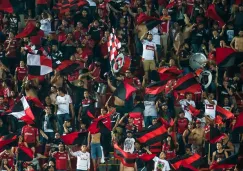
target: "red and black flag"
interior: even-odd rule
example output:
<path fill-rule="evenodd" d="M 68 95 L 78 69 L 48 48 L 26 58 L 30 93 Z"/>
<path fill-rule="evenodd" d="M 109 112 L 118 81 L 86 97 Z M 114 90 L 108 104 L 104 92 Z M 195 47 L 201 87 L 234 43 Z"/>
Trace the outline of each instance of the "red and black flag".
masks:
<path fill-rule="evenodd" d="M 95 119 L 94 115 L 88 110 L 87 112 L 87 116 L 91 119 Z"/>
<path fill-rule="evenodd" d="M 118 159 L 124 166 L 130 167 L 134 167 L 136 159 L 137 159 L 137 154 L 132 154 L 128 152 L 123 151 L 117 144 L 114 144 L 114 157 Z"/>
<path fill-rule="evenodd" d="M 229 67 L 233 66 L 237 63 L 241 63 L 242 61 L 242 57 L 243 53 L 241 52 L 236 52 L 231 48 L 216 48 L 216 64 L 220 67 Z"/>
<path fill-rule="evenodd" d="M 3 149 L 7 146 L 14 146 L 13 144 L 17 143 L 18 139 L 18 137 L 16 133 L 10 133 L 12 134 L 5 135 L 0 138 L 0 149 Z"/>
<path fill-rule="evenodd" d="M 32 22 L 28 22 L 26 26 L 23 31 L 16 35 L 15 37 L 17 38 L 21 38 L 28 37 L 37 36 L 39 32 L 39 30 Z M 41 37 L 43 35 L 39 35 L 41 39 Z"/>
<path fill-rule="evenodd" d="M 163 21 L 158 18 L 149 16 L 144 13 L 140 13 L 138 17 L 137 18 L 137 23 L 138 25 L 143 24 L 145 24 L 148 30 L 150 30 L 157 26 L 158 25 L 162 23 L 162 22 Z"/>
<path fill-rule="evenodd" d="M 236 120 L 236 122 L 234 126 L 233 127 L 233 131 L 235 131 L 239 133 L 243 133 L 243 113 L 240 113 Z"/>
<path fill-rule="evenodd" d="M 62 3 L 57 3 L 56 6 L 55 4 L 53 8 L 55 12 L 60 14 L 64 14 L 68 12 L 75 12 L 79 10 L 79 8 L 87 4 L 88 2 L 85 0 L 63 0 Z"/>
<path fill-rule="evenodd" d="M 103 116 L 98 117 L 100 118 L 93 119 L 93 120 L 88 129 L 88 131 L 92 134 L 94 134 L 98 132 L 105 133 L 110 132 L 111 130 L 111 115 L 115 112 L 113 111 L 112 111 L 108 113 Z"/>
<path fill-rule="evenodd" d="M 32 150 L 30 150 L 32 149 L 24 146 L 20 147 L 18 149 L 18 160 L 21 161 L 25 161 L 23 162 L 28 161 L 32 161 L 34 156 L 34 154 Z"/>
<path fill-rule="evenodd" d="M 223 119 L 229 119 L 234 117 L 234 114 L 227 110 L 217 105 L 216 108 L 216 114 L 222 118 Z"/>
<path fill-rule="evenodd" d="M 173 90 L 178 93 L 181 94 L 185 94 L 186 92 L 193 93 L 193 94 L 197 92 L 201 92 L 202 90 L 201 86 L 196 79 L 193 73 L 190 73 L 178 79 L 173 87 Z"/>
<path fill-rule="evenodd" d="M 219 5 L 214 4 L 210 4 L 208 8 L 206 13 L 207 17 L 211 18 L 211 19 L 216 21 L 218 22 L 220 27 L 224 26 L 226 22 L 225 21 L 225 17 L 227 18 L 224 11 L 217 6 Z"/>
<path fill-rule="evenodd" d="M 9 13 L 13 13 L 14 11 L 14 9 L 12 5 L 11 0 L 0 0 L 0 11 L 4 11 Z"/>
<path fill-rule="evenodd" d="M 145 89 L 145 93 L 144 100 L 147 101 L 155 101 L 157 97 L 160 93 L 164 91 L 167 81 L 161 81 L 153 83 L 152 83 L 148 85 Z"/>
<path fill-rule="evenodd" d="M 146 128 L 143 130 L 139 132 L 135 133 L 135 136 L 137 140 L 138 141 L 142 144 L 149 145 L 155 144 L 155 143 L 163 141 L 167 136 L 167 130 L 165 126 L 160 122 L 157 123 L 148 128 Z"/>
<path fill-rule="evenodd" d="M 210 126 L 210 137 L 209 142 L 212 144 L 214 144 L 222 140 L 225 136 L 225 134 L 220 132 L 221 131 L 217 128 L 212 126 Z"/>
<path fill-rule="evenodd" d="M 210 170 L 213 169 L 227 169 L 225 170 L 233 168 L 237 163 L 238 161 L 238 154 L 236 154 L 229 156 L 229 157 L 218 162 L 211 163 L 213 164 L 210 166 Z"/>
<path fill-rule="evenodd" d="M 68 75 L 74 72 L 78 69 L 79 69 L 80 65 L 80 64 L 77 63 L 70 60 L 65 60 L 61 62 L 56 69 L 56 71 L 59 71 L 61 75 Z"/>
<path fill-rule="evenodd" d="M 160 80 L 166 80 L 175 79 L 181 74 L 182 74 L 183 71 L 178 69 L 179 68 L 171 67 L 162 67 L 164 68 L 160 68 L 159 67 L 158 72 L 160 75 Z"/>
<path fill-rule="evenodd" d="M 77 145 L 75 144 L 81 145 L 86 139 L 87 141 L 88 132 L 75 132 L 61 136 L 61 140 L 63 141 L 65 145 Z"/>
<path fill-rule="evenodd" d="M 136 91 L 136 88 L 131 85 L 130 84 L 125 82 L 121 82 L 113 94 L 115 96 L 119 98 L 124 101 L 129 99 L 131 97 L 132 93 Z"/>
<path fill-rule="evenodd" d="M 140 159 L 146 162 L 153 160 L 153 158 L 157 155 L 155 154 L 150 154 L 144 153 L 138 156 L 139 158 Z"/>
<path fill-rule="evenodd" d="M 182 164 L 183 163 L 187 163 L 185 164 L 190 165 L 195 168 L 196 168 L 200 167 L 203 161 L 202 160 L 200 155 L 196 153 L 192 154 L 194 155 L 188 155 L 188 154 L 181 156 L 179 156 L 171 160 L 169 160 L 169 162 L 175 170 L 179 170 L 179 169 Z"/>

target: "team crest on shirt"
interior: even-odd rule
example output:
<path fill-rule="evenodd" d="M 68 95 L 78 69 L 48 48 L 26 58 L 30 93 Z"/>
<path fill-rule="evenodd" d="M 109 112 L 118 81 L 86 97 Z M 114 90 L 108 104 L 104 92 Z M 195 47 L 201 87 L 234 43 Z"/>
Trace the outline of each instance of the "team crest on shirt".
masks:
<path fill-rule="evenodd" d="M 146 50 L 150 50 L 154 51 L 155 49 L 155 47 L 150 45 L 146 45 Z"/>

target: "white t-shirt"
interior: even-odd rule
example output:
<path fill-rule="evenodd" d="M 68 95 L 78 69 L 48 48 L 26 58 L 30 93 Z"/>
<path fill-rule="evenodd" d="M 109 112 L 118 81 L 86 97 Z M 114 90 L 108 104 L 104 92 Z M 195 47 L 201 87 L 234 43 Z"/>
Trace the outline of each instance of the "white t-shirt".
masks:
<path fill-rule="evenodd" d="M 59 96 L 56 97 L 56 105 L 58 106 L 57 113 L 58 114 L 69 114 L 70 110 L 69 112 L 69 106 L 72 102 L 72 100 L 70 96 L 70 95 L 65 94 L 63 97 Z"/>
<path fill-rule="evenodd" d="M 155 103 L 154 101 L 144 101 L 144 103 L 145 109 L 143 113 L 144 113 L 144 116 L 155 116 L 156 117 L 157 116 L 157 112 L 156 108 Z"/>
<path fill-rule="evenodd" d="M 51 19 L 49 18 L 45 19 L 40 20 L 41 25 L 40 28 L 40 29 L 44 31 L 45 35 L 49 34 L 51 31 Z"/>
<path fill-rule="evenodd" d="M 77 167 L 76 169 L 81 170 L 86 170 L 90 169 L 90 153 L 88 152 L 82 153 L 84 152 L 78 151 L 74 152 L 70 151 L 70 154 L 73 156 L 77 157 L 77 164 L 76 168 Z"/>
<path fill-rule="evenodd" d="M 184 111 L 185 115 L 186 118 L 190 121 L 192 121 L 192 116 L 188 109 L 188 106 L 191 105 L 194 107 L 196 107 L 195 102 L 192 100 L 190 100 L 190 101 L 186 99 L 183 99 L 179 101 L 180 104 L 183 111 Z"/>
<path fill-rule="evenodd" d="M 157 157 L 154 157 L 153 161 L 155 162 L 154 167 L 154 171 L 158 171 L 156 170 L 161 169 L 163 171 L 170 171 L 171 170 L 169 165 L 168 161 L 161 159 Z"/>
<path fill-rule="evenodd" d="M 160 37 L 159 33 L 159 29 L 156 27 L 155 27 L 151 30 L 149 31 L 151 32 L 153 36 L 153 40 L 151 40 L 155 43 L 157 44 L 155 45 L 161 45 Z"/>
<path fill-rule="evenodd" d="M 133 153 L 134 151 L 134 147 L 135 139 L 133 138 L 126 138 L 124 142 L 124 151 L 127 152 Z"/>
<path fill-rule="evenodd" d="M 156 49 L 156 45 L 153 41 L 143 40 L 142 41 L 143 47 L 143 51 L 142 58 L 145 60 L 154 60 L 155 53 Z"/>
<path fill-rule="evenodd" d="M 215 119 L 216 112 L 216 108 L 217 102 L 216 100 L 212 100 L 214 101 L 214 105 L 209 103 L 209 101 L 208 100 L 204 100 L 205 108 L 205 115 L 207 116 L 208 115 L 211 119 Z"/>

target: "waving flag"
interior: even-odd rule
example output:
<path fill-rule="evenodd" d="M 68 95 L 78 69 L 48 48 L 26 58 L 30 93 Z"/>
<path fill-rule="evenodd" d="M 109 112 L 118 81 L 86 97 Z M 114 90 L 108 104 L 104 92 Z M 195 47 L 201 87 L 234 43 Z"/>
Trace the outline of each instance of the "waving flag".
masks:
<path fill-rule="evenodd" d="M 145 89 L 145 93 L 144 100 L 147 101 L 155 101 L 157 97 L 160 93 L 164 91 L 166 83 L 168 82 L 166 81 L 161 81 L 153 83 L 152 83 L 148 85 Z"/>
<path fill-rule="evenodd" d="M 65 60 L 61 62 L 56 69 L 56 70 L 60 72 L 61 75 L 68 75 L 74 72 L 79 69 L 80 65 L 77 63 L 70 60 Z"/>
<path fill-rule="evenodd" d="M 190 165 L 195 168 L 198 168 L 202 163 L 203 162 L 200 155 L 196 153 L 192 154 L 194 155 L 186 155 L 188 154 L 181 156 L 179 156 L 171 160 L 169 160 L 169 162 L 173 167 L 175 170 L 179 170 L 180 166 L 184 163 L 187 163 L 185 164 Z"/>
<path fill-rule="evenodd" d="M 13 107 L 10 112 L 10 115 L 12 115 L 18 119 L 23 121 L 27 123 L 28 124 L 33 124 L 34 122 L 35 117 L 34 116 L 28 103 L 25 97 L 23 96 Z"/>
<path fill-rule="evenodd" d="M 219 129 L 212 126 L 210 126 L 210 137 L 209 142 L 212 144 L 214 144 L 222 140 L 225 136 L 225 134 L 221 133 Z"/>
<path fill-rule="evenodd" d="M 206 13 L 207 17 L 208 17 L 218 22 L 219 22 L 219 26 L 222 27 L 224 25 L 225 25 L 224 16 L 223 12 L 224 13 L 218 6 L 214 4 L 210 4 L 208 8 Z"/>
<path fill-rule="evenodd" d="M 30 150 L 32 149 L 24 146 L 20 146 L 22 147 L 18 147 L 18 160 L 21 161 L 32 161 L 34 156 L 34 154 L 32 150 Z"/>
<path fill-rule="evenodd" d="M 138 141 L 142 144 L 150 145 L 159 142 L 163 141 L 167 136 L 167 130 L 164 125 L 160 122 L 159 122 L 154 125 L 139 132 L 135 133 L 135 136 Z"/>
<path fill-rule="evenodd" d="M 235 65 L 235 63 L 239 63 L 243 62 L 242 59 L 242 57 L 243 53 L 241 52 L 236 52 L 231 48 L 216 48 L 216 64 L 220 67 L 230 67 Z"/>
<path fill-rule="evenodd" d="M 63 141 L 65 145 L 74 145 L 78 144 L 78 145 L 82 144 L 85 139 L 87 139 L 88 133 L 88 132 L 75 132 L 61 136 L 61 140 Z"/>
<path fill-rule="evenodd" d="M 237 118 L 236 121 L 235 125 L 233 127 L 233 131 L 237 131 L 239 133 L 243 133 L 243 113 L 240 113 Z"/>
<path fill-rule="evenodd" d="M 10 13 L 13 13 L 14 11 L 14 9 L 10 0 L 0 0 L 0 10 L 3 11 Z"/>
<path fill-rule="evenodd" d="M 210 171 L 212 168 L 212 170 L 215 169 L 228 169 L 232 168 L 237 164 L 238 160 L 238 154 L 236 154 L 229 156 L 229 157 L 218 162 L 214 162 L 210 167 Z"/>
<path fill-rule="evenodd" d="M 234 114 L 227 110 L 217 105 L 216 108 L 217 115 L 221 117 L 223 119 L 229 119 L 234 117 Z"/>
<path fill-rule="evenodd" d="M 178 69 L 179 68 L 171 67 L 163 67 L 158 69 L 158 73 L 160 74 L 160 80 L 165 80 L 174 79 L 181 74 L 182 74 L 183 71 Z"/>
<path fill-rule="evenodd" d="M 130 84 L 125 82 L 121 82 L 113 94 L 115 96 L 119 98 L 124 101 L 129 99 L 131 97 L 132 93 L 136 91 L 136 88 L 131 85 Z"/>
<path fill-rule="evenodd" d="M 151 30 L 152 29 L 158 25 L 162 23 L 162 22 L 163 21 L 158 18 L 149 16 L 144 13 L 140 13 L 138 17 L 137 18 L 137 23 L 138 25 L 143 24 L 145 24 L 147 28 L 147 30 Z"/>
<path fill-rule="evenodd" d="M 118 159 L 124 166 L 130 167 L 134 167 L 136 159 L 137 159 L 137 154 L 132 154 L 124 151 L 116 144 L 114 144 L 114 157 Z"/>
<path fill-rule="evenodd" d="M 53 71 L 52 66 L 52 60 L 49 58 L 45 56 L 42 56 L 33 54 L 29 54 L 28 53 L 27 58 L 28 73 L 29 75 L 38 76 L 45 75 Z"/>
<path fill-rule="evenodd" d="M 16 133 L 10 133 L 12 134 L 5 135 L 0 138 L 0 151 L 2 148 L 3 150 L 5 146 L 14 146 L 13 143 L 16 143 L 17 145 L 18 137 Z"/>
<path fill-rule="evenodd" d="M 85 0 L 63 0 L 62 3 L 56 3 L 53 8 L 55 12 L 61 14 L 66 14 L 64 13 L 68 12 L 74 13 L 79 10 L 79 8 L 89 3 Z"/>
<path fill-rule="evenodd" d="M 121 47 L 121 43 L 118 38 L 117 38 L 115 34 L 115 30 L 113 29 L 112 28 L 112 33 L 110 33 L 109 40 L 107 43 L 108 45 L 108 52 L 110 52 L 110 62 L 115 61 L 117 54 L 118 56 L 118 51 Z"/>

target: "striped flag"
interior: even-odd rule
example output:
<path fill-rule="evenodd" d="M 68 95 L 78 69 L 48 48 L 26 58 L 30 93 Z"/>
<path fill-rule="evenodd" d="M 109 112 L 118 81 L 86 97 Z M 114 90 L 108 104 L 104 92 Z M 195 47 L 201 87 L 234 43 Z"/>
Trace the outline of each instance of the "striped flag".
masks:
<path fill-rule="evenodd" d="M 112 33 L 110 33 L 109 40 L 107 43 L 108 43 L 108 52 L 110 52 L 110 61 L 111 61 L 115 60 L 117 55 L 118 55 L 118 49 L 122 48 L 121 47 L 121 43 L 117 37 L 116 38 L 114 27 L 112 30 Z"/>

